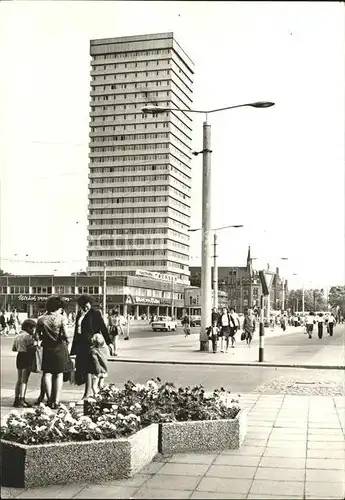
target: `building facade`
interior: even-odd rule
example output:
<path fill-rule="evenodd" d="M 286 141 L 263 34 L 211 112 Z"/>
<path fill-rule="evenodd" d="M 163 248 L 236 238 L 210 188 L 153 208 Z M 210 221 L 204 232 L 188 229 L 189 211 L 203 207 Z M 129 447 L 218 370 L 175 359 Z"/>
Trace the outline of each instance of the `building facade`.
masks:
<path fill-rule="evenodd" d="M 189 285 L 189 236 L 187 231 L 190 226 L 191 150 L 192 119 L 187 113 L 170 111 L 152 115 L 142 113 L 142 108 L 151 104 L 169 108 L 191 108 L 194 64 L 174 38 L 173 32 L 149 35 L 91 40 L 90 45 L 91 64 L 90 141 L 88 226 L 88 274 L 98 276 L 106 263 L 108 276 L 134 275 L 137 269 L 171 274 Z"/>
<path fill-rule="evenodd" d="M 218 289 L 226 292 L 228 299 L 228 306 L 235 308 L 236 312 L 243 313 L 249 308 L 258 310 L 260 306 L 260 298 L 262 294 L 262 289 L 258 271 L 253 269 L 250 248 L 249 246 L 246 266 L 240 267 L 218 267 Z M 269 269 L 269 265 L 265 271 L 266 278 L 270 292 L 268 301 L 266 301 L 267 307 L 265 307 L 265 315 L 269 316 L 271 312 L 280 310 L 282 306 L 282 301 L 283 289 L 282 280 L 279 274 L 279 267 L 275 272 Z M 191 285 L 196 286 L 200 286 L 201 280 L 201 267 L 191 267 Z M 285 280 L 285 296 L 287 296 L 287 283 Z"/>
<path fill-rule="evenodd" d="M 184 302 L 185 308 L 189 315 L 197 315 L 197 316 L 201 315 L 201 288 L 195 287 L 189 287 L 184 289 Z M 220 308 L 228 306 L 228 294 L 224 291 L 218 290 L 218 307 Z"/>
<path fill-rule="evenodd" d="M 44 313 L 46 300 L 53 295 L 59 295 L 64 299 L 66 311 L 72 312 L 77 310 L 77 299 L 82 294 L 90 295 L 95 307 L 102 307 L 103 293 L 103 287 L 102 276 L 2 276 L 0 280 L 0 308 L 4 310 L 9 311 L 15 308 L 20 312 L 27 313 L 29 317 L 37 317 Z M 111 276 L 107 278 L 106 302 L 108 311 L 115 308 L 125 315 L 130 314 L 137 318 L 143 315 L 150 316 L 151 314 L 175 316 L 179 318 L 184 314 L 184 284 L 163 279 L 131 275 L 129 276 Z"/>

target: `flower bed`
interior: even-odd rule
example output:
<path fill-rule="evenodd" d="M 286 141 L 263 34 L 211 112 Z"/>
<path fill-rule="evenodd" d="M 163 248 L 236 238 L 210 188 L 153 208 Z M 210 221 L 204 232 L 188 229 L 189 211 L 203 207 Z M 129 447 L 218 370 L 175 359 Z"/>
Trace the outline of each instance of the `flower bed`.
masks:
<path fill-rule="evenodd" d="M 1 429 L 2 485 L 6 486 L 25 487 L 42 486 L 52 484 L 65 484 L 70 482 L 125 478 L 133 475 L 150 462 L 158 452 L 158 424 L 142 427 L 139 417 L 132 414 L 126 415 L 113 411 L 100 416 L 94 422 L 88 417 L 79 415 L 73 408 L 69 410 L 63 406 L 55 412 L 41 404 L 36 410 L 24 412 L 20 415 L 13 413 L 9 415 L 5 425 Z"/>
<path fill-rule="evenodd" d="M 158 378 L 157 381 L 150 381 L 145 385 L 127 382 L 123 390 L 111 384 L 102 390 L 95 402 L 85 402 L 84 413 L 94 419 L 114 408 L 120 408 L 124 413 L 132 412 L 140 417 L 141 422 L 146 424 L 159 423 L 159 451 L 163 453 L 169 453 L 189 451 L 201 451 L 231 448 L 239 448 L 243 441 L 246 431 L 246 411 L 240 410 L 239 401 L 230 397 L 224 389 L 216 390 L 210 395 L 206 395 L 205 391 L 202 386 L 176 388 L 173 383 L 163 383 Z"/>

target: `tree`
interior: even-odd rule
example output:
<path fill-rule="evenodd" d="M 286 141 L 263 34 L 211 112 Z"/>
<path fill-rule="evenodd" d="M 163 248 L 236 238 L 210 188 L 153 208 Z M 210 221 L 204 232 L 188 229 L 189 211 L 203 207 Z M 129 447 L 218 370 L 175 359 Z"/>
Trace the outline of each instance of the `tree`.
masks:
<path fill-rule="evenodd" d="M 81 271 L 71 273 L 71 276 L 87 276 L 87 272 L 80 270 Z"/>
<path fill-rule="evenodd" d="M 13 274 L 3 271 L 1 268 L 0 270 L 0 276 L 10 276 Z"/>
<path fill-rule="evenodd" d="M 324 289 L 311 289 L 307 290 L 304 290 L 304 311 L 323 311 L 327 310 L 327 302 L 324 293 Z M 298 311 L 302 311 L 302 289 L 298 289 L 296 290 L 291 290 L 288 294 L 286 305 L 287 304 L 287 309 L 291 309 L 291 311 L 296 311 L 298 300 Z"/>
<path fill-rule="evenodd" d="M 329 291 L 328 299 L 329 303 L 332 308 L 332 309 L 336 309 L 337 313 L 342 315 L 343 317 L 345 314 L 345 287 L 343 286 L 332 286 Z"/>

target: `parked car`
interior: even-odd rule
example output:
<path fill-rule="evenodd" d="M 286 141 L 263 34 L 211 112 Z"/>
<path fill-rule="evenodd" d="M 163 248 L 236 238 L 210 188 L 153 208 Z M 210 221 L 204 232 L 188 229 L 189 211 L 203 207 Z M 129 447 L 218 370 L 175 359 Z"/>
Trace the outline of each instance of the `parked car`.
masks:
<path fill-rule="evenodd" d="M 152 322 L 152 330 L 155 331 L 175 331 L 176 329 L 176 320 L 172 320 L 172 318 L 165 316 L 160 316 L 156 320 Z"/>
<path fill-rule="evenodd" d="M 201 324 L 201 316 L 191 316 L 190 319 L 190 326 L 193 327 L 200 326 Z"/>

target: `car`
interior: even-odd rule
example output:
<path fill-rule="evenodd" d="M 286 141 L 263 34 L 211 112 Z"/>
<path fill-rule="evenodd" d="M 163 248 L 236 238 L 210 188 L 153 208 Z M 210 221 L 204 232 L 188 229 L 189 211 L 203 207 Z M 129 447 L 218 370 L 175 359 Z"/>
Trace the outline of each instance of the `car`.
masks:
<path fill-rule="evenodd" d="M 152 322 L 152 330 L 155 331 L 175 331 L 176 329 L 176 321 L 171 319 L 170 317 L 165 316 L 161 316 L 157 318 L 157 320 Z"/>

